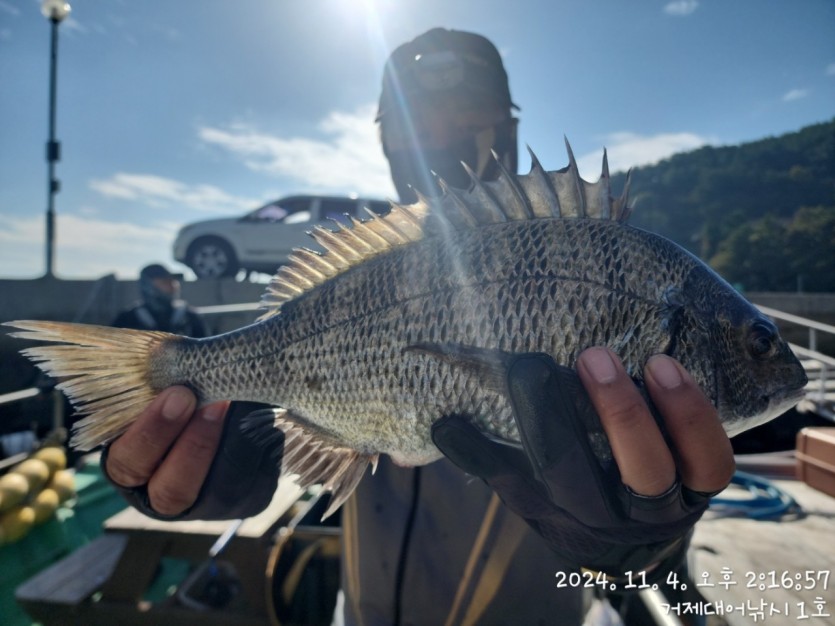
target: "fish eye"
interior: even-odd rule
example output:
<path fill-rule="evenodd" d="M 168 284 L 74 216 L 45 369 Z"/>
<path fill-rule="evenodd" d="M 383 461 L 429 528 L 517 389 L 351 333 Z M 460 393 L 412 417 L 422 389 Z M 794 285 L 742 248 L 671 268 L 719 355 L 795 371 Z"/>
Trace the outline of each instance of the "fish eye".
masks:
<path fill-rule="evenodd" d="M 763 359 L 771 357 L 776 350 L 777 344 L 777 331 L 772 325 L 762 322 L 755 322 L 750 329 L 748 340 L 749 351 L 754 358 Z"/>

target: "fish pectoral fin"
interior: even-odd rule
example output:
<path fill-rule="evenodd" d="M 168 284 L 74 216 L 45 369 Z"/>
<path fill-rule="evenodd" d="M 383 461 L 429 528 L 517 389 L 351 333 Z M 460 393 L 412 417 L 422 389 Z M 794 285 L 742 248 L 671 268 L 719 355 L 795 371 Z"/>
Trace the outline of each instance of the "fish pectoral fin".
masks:
<path fill-rule="evenodd" d="M 524 451 L 524 448 L 521 442 L 516 441 L 504 438 L 489 432 L 482 430 L 478 431 L 490 441 L 495 444 L 515 449 L 520 451 Z"/>
<path fill-rule="evenodd" d="M 331 434 L 280 408 L 271 408 L 254 412 L 245 418 L 243 427 L 248 434 L 261 445 L 272 449 L 280 459 L 282 475 L 295 475 L 296 482 L 303 489 L 315 484 L 321 484 L 324 489 L 331 492 L 331 501 L 322 519 L 326 519 L 339 508 L 355 489 L 370 462 L 375 469 L 379 455 L 362 453 L 340 443 Z"/>
<path fill-rule="evenodd" d="M 404 348 L 404 352 L 413 352 L 427 355 L 454 366 L 471 370 L 479 377 L 483 385 L 497 393 L 505 394 L 507 390 L 507 374 L 509 366 L 516 355 L 497 349 L 482 348 L 460 344 L 441 343 L 416 343 Z"/>

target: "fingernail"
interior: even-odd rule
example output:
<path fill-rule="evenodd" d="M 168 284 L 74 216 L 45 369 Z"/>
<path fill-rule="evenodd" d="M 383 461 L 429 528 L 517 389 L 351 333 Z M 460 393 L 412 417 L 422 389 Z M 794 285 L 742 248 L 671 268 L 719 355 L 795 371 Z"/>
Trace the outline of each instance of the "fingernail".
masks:
<path fill-rule="evenodd" d="M 170 420 L 176 420 L 181 418 L 192 409 L 193 405 L 191 394 L 183 390 L 176 390 L 169 394 L 164 403 L 161 412 L 163 417 Z"/>
<path fill-rule="evenodd" d="M 649 359 L 646 366 L 655 381 L 663 388 L 672 390 L 681 385 L 683 381 L 681 374 L 673 361 L 666 357 L 657 354 Z"/>
<path fill-rule="evenodd" d="M 581 354 L 580 359 L 585 367 L 597 383 L 609 383 L 615 380 L 617 373 L 617 368 L 608 351 L 603 348 L 591 348 Z"/>
<path fill-rule="evenodd" d="M 225 403 L 217 403 L 206 406 L 201 413 L 203 419 L 209 422 L 218 422 L 225 414 L 227 406 Z"/>

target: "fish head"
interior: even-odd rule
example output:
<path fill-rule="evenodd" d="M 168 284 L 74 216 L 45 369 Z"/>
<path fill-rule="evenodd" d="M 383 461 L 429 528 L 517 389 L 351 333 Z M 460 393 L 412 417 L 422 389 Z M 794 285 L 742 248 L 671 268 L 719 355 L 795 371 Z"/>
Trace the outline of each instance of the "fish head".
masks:
<path fill-rule="evenodd" d="M 781 337 L 775 324 L 709 268 L 703 267 L 695 270 L 688 281 L 699 283 L 685 288 L 684 293 L 696 294 L 685 307 L 676 342 L 676 358 L 691 372 L 717 408 L 720 420 L 730 437 L 774 419 L 797 404 L 803 397 L 808 378 L 802 365 L 785 340 Z"/>

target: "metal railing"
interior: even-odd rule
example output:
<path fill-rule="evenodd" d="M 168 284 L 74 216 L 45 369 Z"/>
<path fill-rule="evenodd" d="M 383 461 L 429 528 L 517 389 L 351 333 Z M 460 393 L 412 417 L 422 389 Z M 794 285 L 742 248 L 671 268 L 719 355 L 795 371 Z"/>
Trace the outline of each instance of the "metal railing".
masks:
<path fill-rule="evenodd" d="M 818 351 L 818 333 L 820 332 L 835 336 L 835 326 L 826 324 L 763 306 L 758 306 L 759 310 L 769 317 L 808 329 L 808 347 L 800 346 L 794 343 L 790 344 L 794 352 L 800 359 L 806 370 L 809 381 L 806 387 L 806 397 L 798 405 L 798 410 L 802 412 L 813 412 L 828 419 L 835 421 L 835 379 L 832 375 L 835 370 L 835 358 Z"/>
<path fill-rule="evenodd" d="M 212 315 L 220 315 L 234 313 L 242 313 L 260 310 L 261 306 L 258 302 L 255 303 L 228 304 L 222 305 L 210 305 L 194 307 L 195 312 L 201 316 Z"/>
<path fill-rule="evenodd" d="M 39 387 L 33 387 L 31 388 L 25 389 L 18 391 L 5 394 L 0 394 L 0 405 L 15 402 L 36 396 L 43 392 Z"/>

